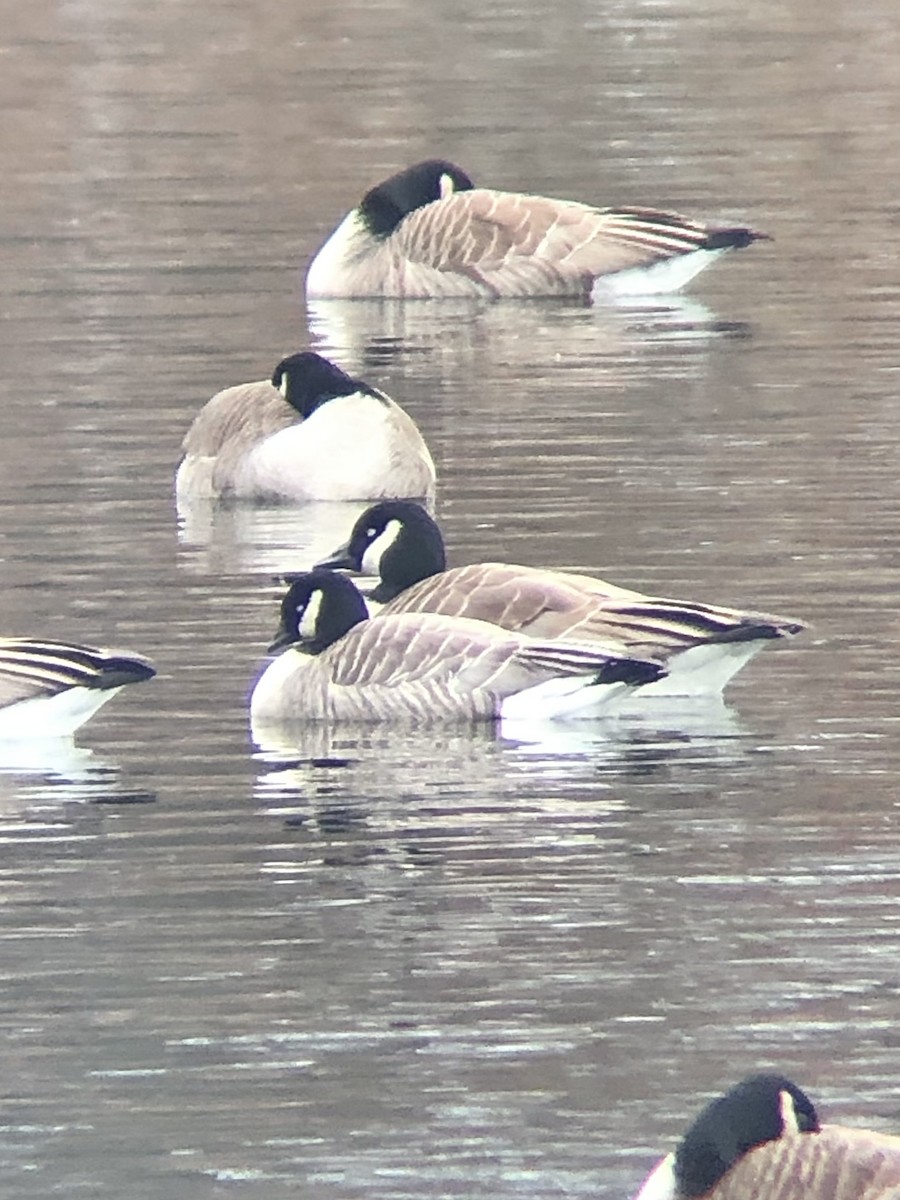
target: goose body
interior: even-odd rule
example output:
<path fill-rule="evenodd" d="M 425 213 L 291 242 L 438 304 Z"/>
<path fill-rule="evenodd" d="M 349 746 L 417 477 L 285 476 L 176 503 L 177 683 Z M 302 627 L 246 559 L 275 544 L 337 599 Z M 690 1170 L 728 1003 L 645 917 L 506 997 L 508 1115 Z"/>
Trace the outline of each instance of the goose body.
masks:
<path fill-rule="evenodd" d="M 722 254 L 768 236 L 748 228 L 709 226 L 672 212 L 640 207 L 602 208 L 573 201 L 476 187 L 464 170 L 446 160 L 427 160 L 401 171 L 369 190 L 359 205 L 346 216 L 315 255 L 307 272 L 306 291 L 310 299 L 377 297 L 407 299 L 469 297 L 512 298 L 547 297 L 588 298 L 596 294 L 640 295 L 676 291 Z"/>
<path fill-rule="evenodd" d="M 410 721 L 414 722 L 566 717 L 603 706 L 611 710 L 637 687 L 659 676 L 663 669 L 656 663 L 614 657 L 590 646 L 533 640 L 476 620 L 425 613 L 400 613 L 368 621 L 364 600 L 349 578 L 319 569 L 298 576 L 290 585 L 281 605 L 281 627 L 273 648 L 288 647 L 263 673 L 251 694 L 251 722 L 303 720 Z"/>
<path fill-rule="evenodd" d="M 640 695 L 707 695 L 719 692 L 731 677 L 770 641 L 798 633 L 804 626 L 784 618 L 698 603 L 652 597 L 587 576 L 502 563 L 483 563 L 448 569 L 440 527 L 419 504 L 386 501 L 369 508 L 357 519 L 348 542 L 319 565 L 380 576 L 369 600 L 383 605 L 379 617 L 404 612 L 429 612 L 488 621 L 510 631 L 544 639 L 584 640 L 623 655 L 649 656 L 665 662 L 668 675 L 640 690 Z"/>
<path fill-rule="evenodd" d="M 279 362 L 271 380 L 230 387 L 216 394 L 198 414 L 183 441 L 183 457 L 175 477 L 178 501 L 230 497 L 253 500 L 326 501 L 360 500 L 399 496 L 427 499 L 434 495 L 435 465 L 417 426 L 405 411 L 381 391 L 348 376 L 328 360 L 312 352 L 301 352 Z"/>
<path fill-rule="evenodd" d="M 47 640 L 27 638 L 1 638 L 0 643 L 0 739 L 17 740 L 68 737 L 126 685 L 152 678 L 156 671 L 145 658 L 121 652 Z"/>
<path fill-rule="evenodd" d="M 876 1132 L 820 1123 L 812 1102 L 794 1083 L 778 1075 L 751 1076 L 706 1107 L 685 1134 L 675 1151 L 661 1160 L 642 1186 L 635 1200 L 764 1200 L 897 1200 L 900 1195 L 900 1138 Z"/>

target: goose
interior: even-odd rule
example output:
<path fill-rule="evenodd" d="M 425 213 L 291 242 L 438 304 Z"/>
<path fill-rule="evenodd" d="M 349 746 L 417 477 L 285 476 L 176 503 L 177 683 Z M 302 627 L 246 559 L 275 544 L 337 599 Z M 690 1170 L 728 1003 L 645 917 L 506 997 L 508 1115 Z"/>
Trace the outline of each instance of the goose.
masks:
<path fill-rule="evenodd" d="M 183 457 L 175 476 L 178 501 L 227 497 L 258 500 L 323 501 L 363 500 L 397 496 L 427 499 L 434 495 L 435 466 L 419 430 L 409 415 L 383 392 L 349 376 L 329 360 L 308 350 L 284 358 L 276 367 L 271 380 L 229 387 L 213 396 L 197 415 L 183 441 Z"/>
<path fill-rule="evenodd" d="M 413 299 L 469 296 L 496 298 L 565 297 L 588 299 L 595 294 L 640 295 L 677 291 L 707 265 L 731 249 L 742 248 L 769 236 L 751 228 L 707 225 L 672 212 L 640 207 L 600 208 L 575 201 L 476 187 L 466 172 L 452 162 L 432 158 L 402 170 L 370 189 L 357 207 L 348 213 L 312 258 L 305 281 L 308 299 L 375 297 Z"/>
<path fill-rule="evenodd" d="M 287 647 L 264 671 L 251 693 L 251 724 L 296 720 L 404 721 L 526 719 L 558 718 L 574 715 L 583 707 L 611 709 L 637 687 L 660 676 L 663 669 L 655 662 L 617 657 L 591 646 L 535 640 L 474 619 L 427 613 L 399 613 L 368 621 L 364 598 L 348 577 L 320 568 L 295 577 L 282 599 L 280 630 L 269 652 Z"/>
<path fill-rule="evenodd" d="M 43 639 L 22 637 L 0 637 L 0 739 L 21 740 L 69 737 L 125 685 L 151 679 L 156 673 L 154 668 L 145 658 L 129 653 Z"/>
<path fill-rule="evenodd" d="M 900 1195 L 900 1137 L 860 1129 L 820 1123 L 814 1104 L 798 1086 L 779 1074 L 759 1074 L 747 1078 L 704 1108 L 673 1151 L 658 1163 L 637 1194 L 636 1200 L 784 1200 L 894 1200 Z"/>
<path fill-rule="evenodd" d="M 547 639 L 558 638 L 594 641 L 620 654 L 664 660 L 668 674 L 640 690 L 640 697 L 717 695 L 739 669 L 769 642 L 795 634 L 805 628 L 800 622 L 780 617 L 691 602 L 652 597 L 584 575 L 492 562 L 446 569 L 446 554 L 440 527 L 422 506 L 407 502 L 383 502 L 367 508 L 355 522 L 348 541 L 317 565 L 332 569 L 345 569 L 380 577 L 368 598 L 372 605 L 382 605 L 381 614 L 425 611 L 488 621 L 510 631 Z"/>

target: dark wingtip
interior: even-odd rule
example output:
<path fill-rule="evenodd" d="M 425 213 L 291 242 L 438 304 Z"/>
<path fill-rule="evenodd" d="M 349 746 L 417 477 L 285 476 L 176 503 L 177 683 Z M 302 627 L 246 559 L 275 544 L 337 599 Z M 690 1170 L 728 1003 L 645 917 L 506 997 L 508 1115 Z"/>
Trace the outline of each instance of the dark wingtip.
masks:
<path fill-rule="evenodd" d="M 647 660 L 624 658 L 611 658 L 598 673 L 596 679 L 598 683 L 607 684 L 621 682 L 636 686 L 640 686 L 654 682 L 666 676 L 667 672 L 662 664 Z"/>
<path fill-rule="evenodd" d="M 107 690 L 128 684 L 145 681 L 154 677 L 157 673 L 156 669 L 147 660 L 125 656 L 111 656 L 104 662 L 102 673 L 98 679 L 96 685 L 99 690 Z"/>
<path fill-rule="evenodd" d="M 758 240 L 773 241 L 772 235 L 746 227 L 716 228 L 710 230 L 703 248 L 709 250 L 743 248 Z"/>
<path fill-rule="evenodd" d="M 803 623 L 795 621 L 782 621 L 748 620 L 725 631 L 709 640 L 721 643 L 732 643 L 781 638 L 795 635 L 803 631 L 806 627 Z"/>

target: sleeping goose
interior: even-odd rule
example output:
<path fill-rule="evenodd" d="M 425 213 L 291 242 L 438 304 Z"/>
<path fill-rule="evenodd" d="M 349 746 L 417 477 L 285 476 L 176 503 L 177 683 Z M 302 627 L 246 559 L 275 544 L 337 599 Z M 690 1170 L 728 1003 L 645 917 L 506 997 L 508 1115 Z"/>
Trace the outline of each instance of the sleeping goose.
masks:
<path fill-rule="evenodd" d="M 178 501 L 230 497 L 259 500 L 361 500 L 392 496 L 428 498 L 434 494 L 435 466 L 417 426 L 404 410 L 381 391 L 345 374 L 337 366 L 314 352 L 304 351 L 281 360 L 271 379 L 221 390 L 200 410 L 183 441 L 183 457 L 175 478 Z"/>
<path fill-rule="evenodd" d="M 812 1102 L 795 1084 L 780 1075 L 760 1074 L 747 1079 L 711 1103 L 696 1118 L 673 1153 L 665 1157 L 649 1175 L 635 1200 L 805 1200 L 896 1200 L 900 1193 L 900 1137 L 835 1125 L 821 1125 Z"/>
<path fill-rule="evenodd" d="M 468 174 L 451 162 L 434 158 L 406 168 L 372 188 L 336 228 L 312 259 L 305 282 L 309 299 L 375 297 L 412 299 L 468 296 L 496 298 L 569 297 L 586 299 L 595 294 L 641 295 L 676 291 L 707 265 L 730 249 L 741 248 L 768 236 L 747 227 L 710 226 L 673 213 L 640 207 L 602 208 L 573 201 L 475 187 Z"/>
<path fill-rule="evenodd" d="M 133 654 L 41 639 L 9 637 L 0 639 L 0 739 L 24 740 L 69 737 L 124 686 L 152 678 L 157 672 L 147 660 Z"/>
<path fill-rule="evenodd" d="M 381 613 L 433 612 L 488 621 L 511 631 L 546 639 L 558 638 L 594 641 L 625 655 L 647 656 L 665 661 L 668 674 L 658 682 L 641 689 L 641 695 L 707 695 L 719 692 L 730 678 L 770 641 L 796 634 L 803 624 L 773 615 L 743 612 L 717 606 L 652 597 L 587 576 L 501 563 L 483 563 L 448 569 L 440 527 L 420 505 L 408 502 L 382 502 L 367 509 L 355 522 L 349 541 L 318 565 L 380 576 L 378 584 L 369 594 L 369 601 L 385 605 Z"/>
<path fill-rule="evenodd" d="M 368 621 L 364 599 L 350 579 L 323 569 L 298 575 L 282 598 L 280 630 L 271 651 L 288 646 L 263 672 L 251 695 L 251 723 L 305 720 L 407 721 L 566 718 L 589 706 L 592 716 L 599 707 L 613 709 L 637 687 L 660 676 L 662 669 L 657 663 L 613 656 L 597 647 L 531 639 L 476 620 L 425 613 L 399 613 Z"/>

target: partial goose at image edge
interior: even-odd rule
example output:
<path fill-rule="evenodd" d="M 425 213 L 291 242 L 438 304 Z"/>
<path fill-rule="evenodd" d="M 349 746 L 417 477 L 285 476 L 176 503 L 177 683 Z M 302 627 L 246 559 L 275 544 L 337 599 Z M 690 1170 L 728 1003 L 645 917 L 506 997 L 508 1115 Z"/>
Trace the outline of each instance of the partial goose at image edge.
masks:
<path fill-rule="evenodd" d="M 33 741 L 70 737 L 124 687 L 151 679 L 156 675 L 156 668 L 145 658 L 130 652 L 36 638 L 0 637 L 0 741 Z"/>
<path fill-rule="evenodd" d="M 634 1200 L 760 1200 L 896 1200 L 900 1194 L 900 1136 L 852 1127 L 821 1123 L 815 1105 L 801 1088 L 784 1076 L 774 1073 L 753 1074 L 707 1104 L 688 1128 L 673 1151 L 656 1164 L 637 1193 Z"/>

